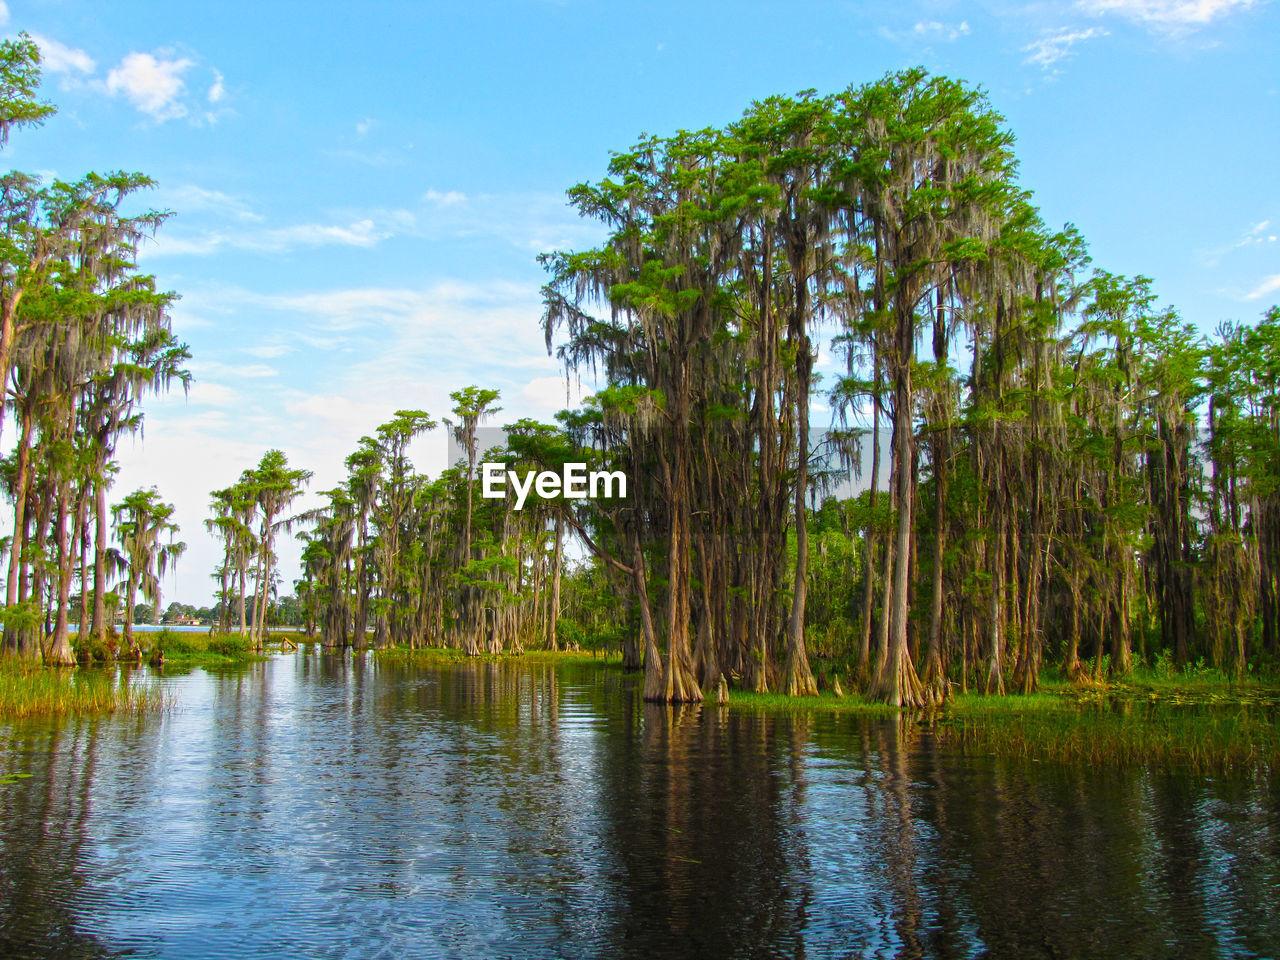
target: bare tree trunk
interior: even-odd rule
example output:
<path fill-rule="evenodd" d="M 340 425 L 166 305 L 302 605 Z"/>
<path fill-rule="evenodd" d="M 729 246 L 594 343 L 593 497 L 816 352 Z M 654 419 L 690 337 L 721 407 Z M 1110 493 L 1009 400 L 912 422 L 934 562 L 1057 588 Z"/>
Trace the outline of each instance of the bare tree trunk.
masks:
<path fill-rule="evenodd" d="M 894 479 L 898 511 L 896 537 L 894 547 L 893 587 L 888 606 L 889 632 L 884 657 L 877 675 L 869 691 L 869 697 L 895 706 L 919 707 L 924 705 L 924 697 L 907 646 L 907 624 L 910 603 L 909 586 L 910 545 L 912 526 L 914 476 L 911 470 L 912 457 L 911 382 L 909 361 L 912 332 L 910 316 L 898 318 L 898 360 L 894 375 Z"/>
<path fill-rule="evenodd" d="M 107 584 L 106 553 L 108 536 L 107 527 L 106 482 L 103 478 L 95 483 L 95 533 L 94 556 L 94 589 L 92 635 L 96 641 L 104 643 L 111 628 L 107 624 L 106 602 Z"/>
<path fill-rule="evenodd" d="M 14 488 L 14 524 L 7 583 L 6 602 L 10 607 L 18 601 L 18 582 L 24 565 L 22 558 L 26 548 L 25 533 L 27 528 L 26 513 L 30 483 L 30 445 L 33 422 L 30 404 L 23 404 L 21 411 L 21 430 L 17 449 Z"/>
<path fill-rule="evenodd" d="M 89 481 L 84 480 L 78 491 L 74 522 L 75 537 L 79 546 L 78 553 L 80 592 L 79 609 L 77 624 L 78 646 L 87 651 L 88 647 L 86 641 L 90 634 L 88 630 L 89 612 L 89 600 L 87 559 L 90 542 L 89 532 L 87 524 Z"/>
<path fill-rule="evenodd" d="M 863 614 L 858 660 L 859 679 L 864 681 L 868 678 L 870 670 L 870 645 L 873 617 L 875 552 L 878 533 L 875 523 L 875 518 L 878 496 L 880 465 L 880 421 L 881 413 L 880 390 L 880 362 L 878 356 L 875 360 L 873 404 L 872 441 L 872 471 L 869 498 L 869 514 L 871 519 L 866 528 L 864 547 L 864 586 L 862 606 Z"/>
<path fill-rule="evenodd" d="M 547 632 L 550 650 L 559 650 L 558 637 L 558 621 L 560 613 L 561 595 L 561 583 L 563 552 L 563 519 L 557 515 L 555 523 L 555 546 L 554 550 L 549 622 Z"/>
<path fill-rule="evenodd" d="M 69 553 L 69 545 L 66 527 L 69 493 L 69 482 L 65 481 L 60 484 L 56 513 L 55 532 L 58 582 L 54 631 L 44 659 L 46 663 L 62 665 L 74 665 L 75 659 L 69 642 L 68 615 L 70 588 L 74 570 Z"/>
<path fill-rule="evenodd" d="M 804 632 L 808 577 L 808 534 L 806 501 L 808 482 L 809 379 L 811 360 L 808 336 L 801 336 L 799 340 L 797 365 L 798 391 L 798 419 L 797 469 L 794 497 L 797 551 L 792 600 L 787 633 L 787 657 L 784 676 L 785 688 L 788 696 L 816 696 L 819 692 L 808 662 Z"/>

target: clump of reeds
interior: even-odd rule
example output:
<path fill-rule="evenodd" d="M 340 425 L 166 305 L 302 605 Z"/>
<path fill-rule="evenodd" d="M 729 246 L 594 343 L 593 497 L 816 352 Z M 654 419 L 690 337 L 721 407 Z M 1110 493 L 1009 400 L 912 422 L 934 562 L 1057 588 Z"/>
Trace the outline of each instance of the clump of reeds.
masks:
<path fill-rule="evenodd" d="M 817 696 L 792 696 L 782 693 L 760 693 L 732 688 L 729 692 L 729 705 L 735 707 L 781 712 L 814 711 L 837 712 L 848 711 L 869 714 L 894 714 L 900 712 L 899 708 L 876 702 L 866 700 L 861 694 L 855 693 L 837 696 L 833 690 L 825 690 Z"/>
<path fill-rule="evenodd" d="M 10 720 L 35 717 L 74 716 L 91 716 L 123 711 L 135 713 L 159 709 L 163 704 L 163 696 L 157 689 L 118 680 L 111 672 L 92 668 L 52 668 L 31 664 L 0 662 L 0 718 Z"/>
<path fill-rule="evenodd" d="M 1150 764 L 1204 774 L 1263 769 L 1280 769 L 1280 742 L 1272 711 L 1243 708 L 1180 709 L 1164 706 L 1130 705 L 1130 709 L 1119 709 L 1114 705 L 1077 709 L 1061 706 L 1042 709 L 1025 703 L 1022 710 L 995 703 L 987 707 L 964 703 L 937 727 L 939 740 L 999 756 L 1098 765 Z"/>

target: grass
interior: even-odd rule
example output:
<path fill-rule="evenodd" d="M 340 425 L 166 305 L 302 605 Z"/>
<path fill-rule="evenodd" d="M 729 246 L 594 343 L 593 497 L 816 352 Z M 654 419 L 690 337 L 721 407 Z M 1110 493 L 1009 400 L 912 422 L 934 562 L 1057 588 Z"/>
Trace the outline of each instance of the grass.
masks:
<path fill-rule="evenodd" d="M 1037 693 L 1026 695 L 985 695 L 973 693 L 954 695 L 942 709 L 925 716 L 925 724 L 939 740 L 964 750 L 998 756 L 1076 764 L 1156 765 L 1208 774 L 1237 770 L 1280 769 L 1280 683 L 1249 678 L 1237 681 L 1213 671 L 1186 671 L 1172 675 L 1138 669 L 1119 681 L 1070 683 L 1048 670 Z M 735 690 L 730 693 L 730 707 L 778 712 L 894 713 L 894 708 L 868 702 L 858 694 L 837 697 L 828 691 L 817 697 L 791 697 L 781 694 L 756 694 Z"/>
<path fill-rule="evenodd" d="M 156 648 L 162 650 L 165 665 L 236 663 L 267 659 L 264 655 L 254 652 L 250 639 L 237 633 L 215 634 L 161 630 L 145 635 L 135 635 L 144 644 L 149 640 L 152 648 L 144 650 L 144 659 L 148 659 Z M 273 641 L 268 637 L 268 644 Z"/>
<path fill-rule="evenodd" d="M 49 668 L 38 665 L 0 661 L 0 719 L 6 721 L 37 717 L 94 716 L 120 711 L 136 713 L 159 709 L 163 704 L 163 697 L 155 689 L 119 682 L 108 672 L 93 668 Z"/>
<path fill-rule="evenodd" d="M 453 648 L 443 648 L 431 647 L 410 649 L 401 645 L 376 651 L 375 655 L 380 659 L 387 661 L 431 665 L 470 662 L 496 661 L 505 657 L 485 654 L 475 657 L 468 657 L 460 650 Z"/>
<path fill-rule="evenodd" d="M 135 641 L 141 648 L 143 662 L 149 662 L 157 649 L 163 652 L 163 662 L 167 665 L 189 665 L 238 663 L 265 659 L 264 655 L 255 653 L 248 638 L 235 633 L 212 635 L 202 632 L 161 629 L 157 631 L 139 631 L 134 634 Z M 86 639 L 87 648 L 82 649 L 77 635 L 72 636 L 72 645 L 78 655 L 85 654 L 90 662 L 108 662 L 112 660 L 111 652 L 105 645 Z M 268 639 L 268 644 L 280 641 L 278 637 Z M 121 637 L 117 634 L 116 643 L 121 643 Z"/>
<path fill-rule="evenodd" d="M 375 652 L 378 658 L 390 661 L 409 662 L 427 665 L 469 662 L 492 662 L 510 660 L 535 663 L 575 664 L 617 668 L 621 666 L 621 655 L 608 652 L 595 653 L 588 651 L 529 651 L 518 654 L 482 654 L 472 657 L 455 648 L 426 647 L 413 649 L 397 646 Z"/>
<path fill-rule="evenodd" d="M 939 740 L 971 750 L 1007 757 L 1051 760 L 1074 764 L 1146 764 L 1187 769 L 1199 773 L 1225 773 L 1233 770 L 1280 769 L 1280 739 L 1276 730 L 1276 710 L 1272 705 L 1182 702 L 1134 701 L 1121 696 L 1103 700 L 1088 700 L 1061 694 L 1045 693 L 1022 697 L 985 697 L 970 695 L 959 697 L 934 723 Z"/>
<path fill-rule="evenodd" d="M 812 711 L 838 713 L 894 714 L 898 709 L 884 704 L 868 701 L 860 694 L 854 693 L 838 697 L 828 690 L 815 697 L 794 697 L 781 693 L 757 693 L 733 688 L 729 695 L 729 707 L 774 712 Z M 708 702 L 715 703 L 715 694 L 712 690 L 707 697 Z"/>

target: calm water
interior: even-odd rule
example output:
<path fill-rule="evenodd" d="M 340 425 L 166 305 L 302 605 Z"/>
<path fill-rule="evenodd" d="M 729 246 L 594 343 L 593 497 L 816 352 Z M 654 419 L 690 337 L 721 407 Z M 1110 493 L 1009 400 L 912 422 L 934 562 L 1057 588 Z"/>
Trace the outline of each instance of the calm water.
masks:
<path fill-rule="evenodd" d="M 1221 781 L 1136 770 L 1123 772 L 997 761 L 940 748 L 918 726 L 893 720 L 776 717 L 644 705 L 632 680 L 619 674 L 509 663 L 426 669 L 299 653 L 241 669 L 164 678 L 176 706 L 158 717 L 0 730 L 0 773 L 31 776 L 0 781 L 0 957 L 1011 957 L 1275 957 L 1280 951 L 1280 786 L 1268 780 Z"/>

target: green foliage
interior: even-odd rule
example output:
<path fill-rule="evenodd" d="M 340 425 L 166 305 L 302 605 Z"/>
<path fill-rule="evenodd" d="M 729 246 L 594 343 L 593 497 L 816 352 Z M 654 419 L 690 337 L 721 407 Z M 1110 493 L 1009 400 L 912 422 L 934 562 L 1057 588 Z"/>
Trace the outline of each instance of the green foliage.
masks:
<path fill-rule="evenodd" d="M 233 634 L 222 634 L 211 637 L 207 644 L 207 650 L 212 653 L 235 659 L 243 658 L 252 652 L 252 646 L 250 640 L 246 637 Z"/>

